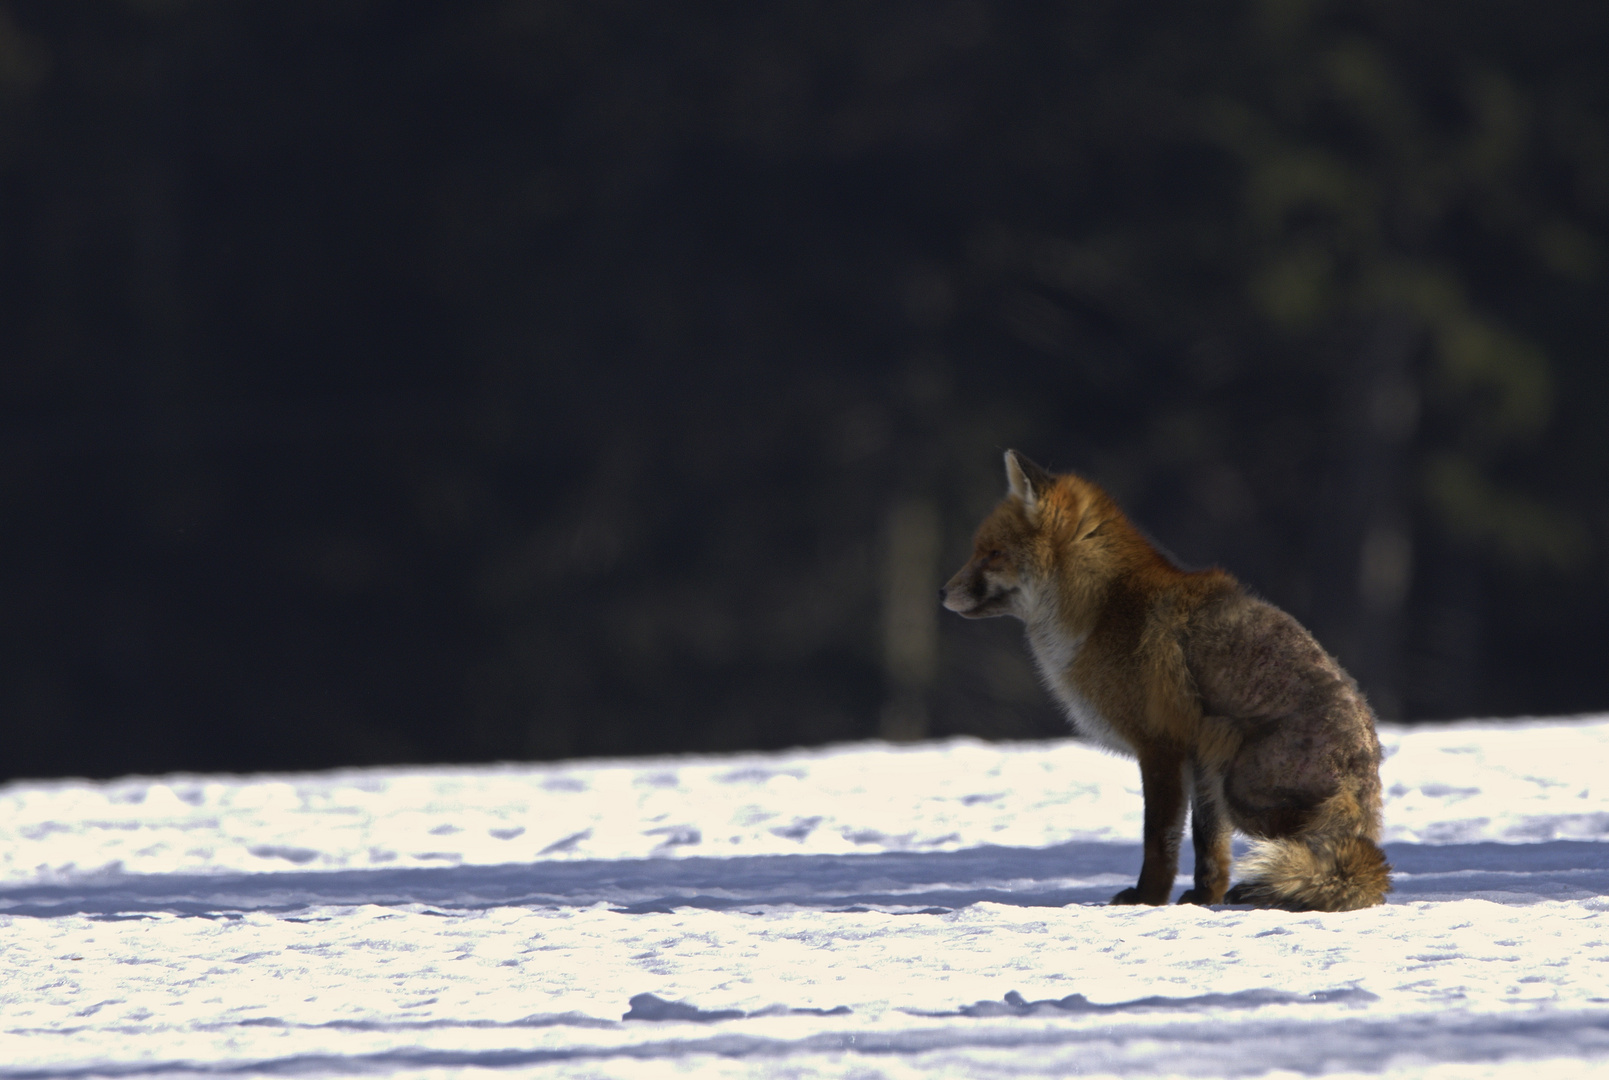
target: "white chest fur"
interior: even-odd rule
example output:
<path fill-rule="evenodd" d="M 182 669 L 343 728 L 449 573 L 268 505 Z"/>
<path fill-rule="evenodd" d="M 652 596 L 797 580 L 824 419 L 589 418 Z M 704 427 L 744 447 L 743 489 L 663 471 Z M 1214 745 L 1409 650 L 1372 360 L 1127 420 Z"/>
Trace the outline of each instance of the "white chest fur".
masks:
<path fill-rule="evenodd" d="M 1060 627 L 1035 621 L 1028 624 L 1029 644 L 1043 681 L 1064 708 L 1074 729 L 1082 736 L 1112 750 L 1132 756 L 1133 749 L 1118 736 L 1106 718 L 1081 690 L 1076 680 L 1074 666 L 1086 636 L 1070 636 Z"/>

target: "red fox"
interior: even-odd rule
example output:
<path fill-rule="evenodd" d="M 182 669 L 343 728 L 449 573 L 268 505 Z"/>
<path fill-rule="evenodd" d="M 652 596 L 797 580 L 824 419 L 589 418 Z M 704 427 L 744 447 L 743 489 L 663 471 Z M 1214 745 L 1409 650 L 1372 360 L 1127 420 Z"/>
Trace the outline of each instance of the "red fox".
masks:
<path fill-rule="evenodd" d="M 1137 885 L 1117 893 L 1112 904 L 1168 903 L 1175 879 L 1188 797 L 1195 855 L 1194 883 L 1180 903 L 1243 903 L 1294 910 L 1343 911 L 1379 904 L 1390 889 L 1390 867 L 1377 843 L 1381 823 L 1380 750 L 1371 710 L 1356 684 L 1293 617 L 1250 594 L 1222 569 L 1185 572 L 1157 550 L 1098 486 L 1073 474 L 1053 475 L 1013 451 L 1006 451 L 1009 494 L 979 527 L 971 560 L 939 591 L 944 607 L 971 619 L 1011 614 L 1022 620 L 1041 675 L 1082 735 L 1139 762 L 1144 802 L 1143 861 Z M 1229 889 L 1231 825 L 1256 839 L 1238 884 Z"/>

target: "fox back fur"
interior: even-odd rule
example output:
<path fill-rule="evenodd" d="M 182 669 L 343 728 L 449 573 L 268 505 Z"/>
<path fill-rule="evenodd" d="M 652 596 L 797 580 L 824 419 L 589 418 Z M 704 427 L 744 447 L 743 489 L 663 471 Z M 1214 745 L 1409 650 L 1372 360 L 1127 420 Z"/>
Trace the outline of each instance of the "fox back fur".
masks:
<path fill-rule="evenodd" d="M 1113 897 L 1116 904 L 1163 904 L 1171 897 L 1188 804 L 1195 852 L 1194 884 L 1180 903 L 1245 903 L 1296 910 L 1342 911 L 1379 904 L 1390 889 L 1390 869 L 1377 843 L 1381 826 L 1380 751 L 1372 713 L 1357 685 L 1294 618 L 1254 596 L 1223 570 L 1184 571 L 1155 548 L 1098 486 L 1075 475 L 1052 475 L 1013 451 L 1005 453 L 1009 493 L 977 531 L 972 559 L 940 591 L 945 607 L 971 619 L 1009 614 L 1022 620 L 1041 675 L 1082 735 L 1139 761 L 1144 799 L 1144 856 L 1138 883 Z M 1237 885 L 1229 889 L 1231 827 L 1256 839 Z"/>

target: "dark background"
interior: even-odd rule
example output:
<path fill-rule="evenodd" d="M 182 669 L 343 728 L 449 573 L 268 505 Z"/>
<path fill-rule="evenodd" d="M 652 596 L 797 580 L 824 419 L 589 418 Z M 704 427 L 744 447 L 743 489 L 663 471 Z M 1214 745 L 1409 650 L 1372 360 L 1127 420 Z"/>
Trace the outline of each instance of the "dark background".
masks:
<path fill-rule="evenodd" d="M 1357 675 L 1386 719 L 1553 713 L 1608 708 L 1609 490 L 1609 8 L 1596 0 L 1304 2 L 726 2 L 262 0 L 10 0 L 0 18 L 0 775 L 266 769 L 768 747 L 888 735 L 1046 736 L 1065 729 L 1031 672 L 1016 624 L 941 618 L 933 590 L 965 557 L 972 527 L 1003 490 L 1003 448 L 1095 477 L 1187 564 L 1220 563 L 1308 623 Z"/>

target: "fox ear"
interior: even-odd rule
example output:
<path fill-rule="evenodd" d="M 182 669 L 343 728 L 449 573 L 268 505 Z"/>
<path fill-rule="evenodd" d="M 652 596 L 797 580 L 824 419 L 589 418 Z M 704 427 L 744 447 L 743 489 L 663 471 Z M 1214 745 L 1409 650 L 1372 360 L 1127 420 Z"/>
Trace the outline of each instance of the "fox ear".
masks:
<path fill-rule="evenodd" d="M 1010 493 L 1020 498 L 1030 511 L 1036 509 L 1038 501 L 1053 480 L 1051 474 L 1014 450 L 1006 450 L 1005 463 Z"/>

